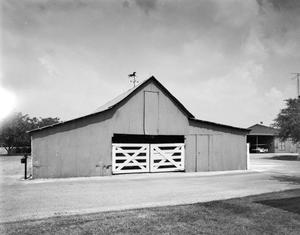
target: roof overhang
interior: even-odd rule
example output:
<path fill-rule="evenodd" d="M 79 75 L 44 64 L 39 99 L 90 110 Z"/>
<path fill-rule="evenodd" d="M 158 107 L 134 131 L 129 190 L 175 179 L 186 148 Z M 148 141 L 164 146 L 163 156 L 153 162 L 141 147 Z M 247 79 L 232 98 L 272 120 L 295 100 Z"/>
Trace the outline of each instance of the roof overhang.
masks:
<path fill-rule="evenodd" d="M 252 134 L 248 134 L 248 136 L 275 136 L 273 137 L 279 136 L 274 134 L 260 133 L 250 133 Z"/>
<path fill-rule="evenodd" d="M 229 125 L 227 125 L 219 123 L 212 122 L 198 119 L 193 118 L 189 118 L 189 120 L 204 124 L 212 125 L 213 126 L 220 127 L 228 129 L 232 129 L 233 130 L 242 132 L 246 134 L 250 132 L 250 129 L 238 127 L 233 126 Z"/>

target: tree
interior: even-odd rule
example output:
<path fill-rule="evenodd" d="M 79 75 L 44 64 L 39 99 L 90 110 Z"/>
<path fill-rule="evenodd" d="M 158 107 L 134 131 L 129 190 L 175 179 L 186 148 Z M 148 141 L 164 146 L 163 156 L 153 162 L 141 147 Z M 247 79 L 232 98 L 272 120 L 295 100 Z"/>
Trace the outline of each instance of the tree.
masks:
<path fill-rule="evenodd" d="M 300 98 L 296 99 L 290 99 L 286 100 L 286 108 L 282 109 L 275 120 L 274 126 L 278 128 L 279 130 L 279 136 L 281 140 L 285 140 L 289 138 L 291 138 L 294 143 L 300 142 Z"/>
<path fill-rule="evenodd" d="M 0 146 L 4 147 L 9 155 L 11 154 L 16 147 L 26 147 L 30 146 L 30 137 L 27 131 L 45 126 L 54 124 L 59 122 L 61 120 L 58 118 L 35 118 L 37 117 L 30 118 L 27 114 L 23 115 L 20 111 L 16 113 L 14 113 L 3 120 L 0 125 Z"/>
<path fill-rule="evenodd" d="M 40 118 L 38 124 L 37 123 L 38 128 L 40 128 L 46 126 L 52 125 L 60 122 L 60 119 L 56 117 L 55 118 L 51 118 L 49 117 L 47 118 Z"/>

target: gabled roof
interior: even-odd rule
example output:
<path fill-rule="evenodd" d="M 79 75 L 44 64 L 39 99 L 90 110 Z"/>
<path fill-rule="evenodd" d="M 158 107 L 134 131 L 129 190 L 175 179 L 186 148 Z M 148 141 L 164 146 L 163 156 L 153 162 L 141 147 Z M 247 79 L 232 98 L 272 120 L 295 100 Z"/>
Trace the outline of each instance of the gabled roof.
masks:
<path fill-rule="evenodd" d="M 128 90 L 102 106 L 101 106 L 97 109 L 96 109 L 95 113 L 102 112 L 109 109 L 113 108 L 119 105 L 127 100 L 147 85 L 152 82 L 158 86 L 175 104 L 186 116 L 190 118 L 194 118 L 194 116 L 186 109 L 182 103 L 177 100 L 161 83 L 153 76 L 151 76 L 151 77 L 141 83 L 135 87 Z"/>
<path fill-rule="evenodd" d="M 194 118 L 193 114 L 192 114 L 185 108 L 183 104 L 178 101 L 154 76 L 151 76 L 151 77 L 147 79 L 135 87 L 128 90 L 102 106 L 101 106 L 94 112 L 90 114 L 77 118 L 73 119 L 63 122 L 39 128 L 28 131 L 28 133 L 34 132 L 49 128 L 71 122 L 91 116 L 99 114 L 118 107 L 124 103 L 128 100 L 138 92 L 150 83 L 152 82 L 158 86 L 175 104 L 187 117 L 188 118 Z"/>
<path fill-rule="evenodd" d="M 256 124 L 251 126 L 247 129 L 250 129 L 251 130 L 249 134 L 247 135 L 263 135 L 274 136 L 278 135 L 278 130 L 274 128 L 270 127 L 260 124 Z"/>

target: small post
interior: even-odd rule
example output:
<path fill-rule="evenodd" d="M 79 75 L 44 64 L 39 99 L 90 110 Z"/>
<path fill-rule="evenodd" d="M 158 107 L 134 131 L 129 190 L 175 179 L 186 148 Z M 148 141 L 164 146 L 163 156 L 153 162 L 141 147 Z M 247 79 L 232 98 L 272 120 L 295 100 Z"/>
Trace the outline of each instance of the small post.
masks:
<path fill-rule="evenodd" d="M 21 159 L 21 163 L 24 164 L 24 178 L 26 181 L 27 177 L 27 161 L 28 155 L 26 154 L 23 155 L 25 156 Z"/>
<path fill-rule="evenodd" d="M 247 163 L 246 170 L 248 170 L 250 169 L 250 145 L 251 144 L 247 143 L 247 160 L 246 165 Z"/>
<path fill-rule="evenodd" d="M 24 155 L 25 159 L 25 165 L 24 178 L 26 181 L 27 177 L 27 156 L 28 158 L 27 154 Z"/>

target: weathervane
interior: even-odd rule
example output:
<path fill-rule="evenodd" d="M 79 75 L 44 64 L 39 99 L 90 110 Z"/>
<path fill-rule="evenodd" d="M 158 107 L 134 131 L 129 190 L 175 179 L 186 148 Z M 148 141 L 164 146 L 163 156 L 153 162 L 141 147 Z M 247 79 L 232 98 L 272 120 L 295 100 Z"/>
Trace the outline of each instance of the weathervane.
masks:
<path fill-rule="evenodd" d="M 136 72 L 132 72 L 134 73 L 128 75 L 129 78 L 133 78 L 129 81 L 132 82 L 134 87 L 135 87 L 138 82 L 138 80 L 136 80 Z"/>

